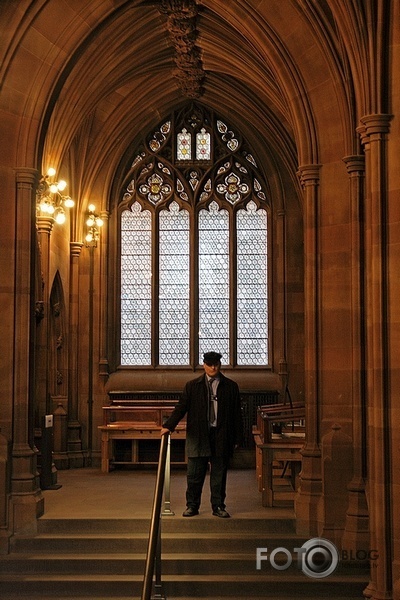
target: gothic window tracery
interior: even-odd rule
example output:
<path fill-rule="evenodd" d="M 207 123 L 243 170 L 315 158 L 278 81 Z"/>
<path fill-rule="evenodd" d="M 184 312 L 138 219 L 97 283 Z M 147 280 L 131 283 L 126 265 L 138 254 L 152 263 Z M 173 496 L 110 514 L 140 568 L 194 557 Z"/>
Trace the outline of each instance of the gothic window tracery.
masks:
<path fill-rule="evenodd" d="M 137 150 L 125 183 L 125 191 L 121 204 L 121 364 L 128 366 L 188 366 L 201 362 L 202 354 L 210 349 L 223 353 L 224 364 L 260 366 L 268 365 L 268 237 L 268 205 L 263 178 L 253 154 L 233 127 L 196 102 L 174 113 L 160 125 Z"/>

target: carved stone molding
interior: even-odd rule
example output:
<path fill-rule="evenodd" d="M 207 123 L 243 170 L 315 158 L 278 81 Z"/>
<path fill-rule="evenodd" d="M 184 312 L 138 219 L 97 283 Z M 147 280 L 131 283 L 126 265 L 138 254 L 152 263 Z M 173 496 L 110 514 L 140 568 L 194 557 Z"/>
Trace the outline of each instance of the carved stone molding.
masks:
<path fill-rule="evenodd" d="M 36 323 L 40 323 L 44 317 L 44 302 L 40 300 L 36 300 L 35 305 L 35 315 Z"/>
<path fill-rule="evenodd" d="M 204 91 L 202 85 L 205 75 L 202 64 L 200 50 L 196 45 L 197 33 L 196 29 L 198 9 L 195 0 L 162 0 L 160 4 L 159 11 L 163 14 L 167 14 L 167 29 L 175 49 L 176 55 L 175 59 L 176 67 L 173 72 L 174 77 L 176 78 L 183 94 L 190 98 L 196 98 L 202 95 Z"/>
<path fill-rule="evenodd" d="M 299 166 L 298 175 L 302 187 L 311 186 L 315 186 L 319 185 L 320 171 L 321 165 L 317 164 L 312 164 L 310 165 L 305 165 Z"/>
<path fill-rule="evenodd" d="M 342 159 L 346 166 L 347 170 L 349 174 L 356 173 L 364 173 L 365 169 L 365 155 L 351 155 L 345 157 Z"/>

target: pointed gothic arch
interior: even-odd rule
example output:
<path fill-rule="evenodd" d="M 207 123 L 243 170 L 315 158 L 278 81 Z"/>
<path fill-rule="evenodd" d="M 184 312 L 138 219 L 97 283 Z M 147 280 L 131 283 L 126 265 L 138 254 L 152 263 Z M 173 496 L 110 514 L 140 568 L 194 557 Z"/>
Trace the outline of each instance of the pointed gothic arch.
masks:
<path fill-rule="evenodd" d="M 269 366 L 268 297 L 268 225 L 270 204 L 262 171 L 242 136 L 221 117 L 198 103 L 191 102 L 173 113 L 145 138 L 136 150 L 136 154 L 125 180 L 125 192 L 120 206 L 121 304 L 121 366 L 194 366 L 200 362 L 202 354 L 212 348 L 218 348 L 230 366 Z"/>

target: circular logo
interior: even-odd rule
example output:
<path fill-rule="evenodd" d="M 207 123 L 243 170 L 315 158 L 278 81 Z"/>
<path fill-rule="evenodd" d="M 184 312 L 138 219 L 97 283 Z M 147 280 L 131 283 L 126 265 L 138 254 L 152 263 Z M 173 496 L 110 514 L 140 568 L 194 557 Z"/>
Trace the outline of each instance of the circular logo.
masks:
<path fill-rule="evenodd" d="M 339 562 L 339 553 L 335 545 L 331 542 L 323 538 L 314 538 L 305 542 L 300 548 L 294 549 L 299 552 L 299 561 L 301 561 L 301 568 L 304 574 L 312 578 L 323 578 L 328 576 L 336 570 Z"/>

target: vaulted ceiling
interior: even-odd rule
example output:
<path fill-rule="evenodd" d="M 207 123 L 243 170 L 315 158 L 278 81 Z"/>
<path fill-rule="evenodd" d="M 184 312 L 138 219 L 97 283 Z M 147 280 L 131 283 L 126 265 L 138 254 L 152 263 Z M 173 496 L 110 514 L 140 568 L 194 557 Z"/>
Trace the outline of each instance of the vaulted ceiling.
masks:
<path fill-rule="evenodd" d="M 379 75 L 379 68 L 374 61 L 383 42 L 379 29 L 381 2 L 367 3 L 359 0 L 188 0 L 27 0 L 3 0 L 1 7 L 1 110 L 10 112 L 10 144 L 5 159 L 16 165 L 34 166 L 43 171 L 51 164 L 66 169 L 75 182 L 74 196 L 97 195 L 107 199 L 113 186 L 117 189 L 134 154 L 137 142 L 177 106 L 193 98 L 218 112 L 231 126 L 240 130 L 262 161 L 268 177 L 277 172 L 295 182 L 298 166 L 336 159 L 357 151 L 356 125 L 361 115 L 383 109 L 383 99 L 374 96 L 372 83 Z"/>

